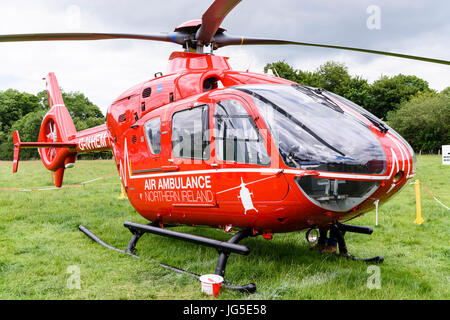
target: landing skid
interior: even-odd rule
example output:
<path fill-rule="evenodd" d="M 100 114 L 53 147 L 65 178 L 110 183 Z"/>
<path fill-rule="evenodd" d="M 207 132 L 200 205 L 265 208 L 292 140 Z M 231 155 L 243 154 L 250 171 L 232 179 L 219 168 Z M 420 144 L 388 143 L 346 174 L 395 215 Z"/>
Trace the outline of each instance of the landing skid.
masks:
<path fill-rule="evenodd" d="M 215 274 L 219 275 L 223 277 L 225 273 L 225 270 L 229 255 L 233 253 L 244 255 L 248 255 L 250 251 L 246 246 L 236 244 L 243 239 L 254 235 L 251 229 L 243 230 L 235 234 L 227 241 L 221 241 L 204 237 L 169 230 L 161 228 L 158 223 L 144 225 L 131 222 L 125 222 L 124 226 L 128 228 L 132 234 L 132 236 L 125 250 L 114 247 L 106 243 L 85 227 L 80 224 L 79 229 L 92 240 L 107 248 L 130 256 L 134 258 L 141 258 L 136 254 L 136 244 L 143 234 L 150 233 L 186 241 L 214 248 L 218 251 L 219 256 Z M 330 225 L 330 229 L 335 235 L 338 241 L 339 257 L 343 257 L 348 259 L 376 263 L 382 263 L 384 259 L 380 256 L 364 259 L 358 258 L 349 254 L 347 248 L 344 237 L 345 232 L 353 232 L 367 234 L 371 234 L 373 230 L 367 227 L 353 226 L 340 223 Z M 245 293 L 254 293 L 256 290 L 256 285 L 252 283 L 244 285 L 236 286 L 231 284 L 226 280 L 223 281 L 223 287 Z M 175 272 L 188 275 L 200 280 L 201 275 L 159 262 L 155 262 L 160 266 Z"/>
<path fill-rule="evenodd" d="M 330 232 L 333 232 L 337 239 L 338 243 L 339 252 L 339 256 L 342 257 L 353 260 L 363 261 L 371 263 L 382 263 L 385 259 L 381 256 L 377 256 L 369 258 L 359 258 L 349 254 L 346 244 L 344 236 L 346 232 L 352 232 L 365 234 L 369 235 L 373 233 L 373 229 L 368 227 L 364 227 L 358 226 L 348 225 L 340 223 L 330 225 Z"/>
<path fill-rule="evenodd" d="M 229 240 L 225 242 L 204 237 L 164 229 L 159 227 L 155 224 L 144 225 L 125 221 L 124 226 L 128 228 L 132 234 L 132 236 L 125 250 L 121 250 L 106 243 L 85 227 L 80 224 L 79 229 L 92 240 L 109 249 L 129 255 L 134 258 L 141 258 L 135 254 L 136 250 L 136 245 L 141 236 L 145 233 L 152 233 L 160 235 L 216 248 L 219 254 L 218 263 L 215 272 L 216 275 L 224 276 L 228 258 L 231 253 L 236 253 L 244 255 L 248 255 L 250 251 L 246 246 L 236 244 L 241 240 L 253 235 L 250 229 L 240 231 L 234 235 Z M 230 289 L 245 293 L 254 293 L 257 287 L 253 283 L 237 286 L 231 284 L 224 279 L 223 286 Z M 175 272 L 192 276 L 200 281 L 200 275 L 195 273 L 159 262 L 157 264 L 164 268 Z"/>

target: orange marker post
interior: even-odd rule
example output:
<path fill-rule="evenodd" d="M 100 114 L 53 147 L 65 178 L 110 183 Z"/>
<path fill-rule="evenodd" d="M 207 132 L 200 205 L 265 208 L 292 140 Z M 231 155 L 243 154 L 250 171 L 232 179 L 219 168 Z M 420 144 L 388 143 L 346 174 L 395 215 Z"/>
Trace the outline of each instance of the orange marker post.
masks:
<path fill-rule="evenodd" d="M 414 222 L 416 224 L 421 224 L 425 221 L 424 220 L 421 215 L 421 201 L 420 186 L 420 182 L 419 180 L 415 180 L 415 184 L 416 202 L 416 218 Z"/>

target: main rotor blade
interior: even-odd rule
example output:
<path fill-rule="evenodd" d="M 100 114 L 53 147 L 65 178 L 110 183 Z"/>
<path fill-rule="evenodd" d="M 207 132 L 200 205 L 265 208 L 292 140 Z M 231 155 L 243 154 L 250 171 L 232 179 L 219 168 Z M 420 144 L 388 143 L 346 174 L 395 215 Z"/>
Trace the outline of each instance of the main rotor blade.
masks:
<path fill-rule="evenodd" d="M 215 35 L 214 43 L 215 48 L 219 48 L 231 45 L 296 45 L 327 48 L 360 52 L 380 55 L 391 56 L 408 59 L 423 61 L 441 64 L 450 65 L 450 61 L 431 58 L 409 55 L 390 52 L 367 49 L 332 45 L 311 43 L 298 42 L 292 41 L 272 39 L 267 39 L 247 38 L 241 37 L 231 36 L 224 34 Z"/>
<path fill-rule="evenodd" d="M 183 44 L 186 36 L 185 34 L 177 32 L 173 32 L 169 33 L 160 33 L 141 35 L 143 34 L 127 34 L 105 33 L 47 33 L 25 34 L 20 34 L 0 35 L 0 42 L 11 42 L 34 41 L 77 41 L 96 40 L 119 39 L 130 39 L 149 40 L 169 42 L 180 44 Z"/>
<path fill-rule="evenodd" d="M 205 45 L 210 43 L 213 37 L 217 31 L 224 19 L 228 14 L 241 0 L 216 0 L 208 9 L 202 16 L 202 24 L 200 28 L 197 33 L 197 45 Z"/>

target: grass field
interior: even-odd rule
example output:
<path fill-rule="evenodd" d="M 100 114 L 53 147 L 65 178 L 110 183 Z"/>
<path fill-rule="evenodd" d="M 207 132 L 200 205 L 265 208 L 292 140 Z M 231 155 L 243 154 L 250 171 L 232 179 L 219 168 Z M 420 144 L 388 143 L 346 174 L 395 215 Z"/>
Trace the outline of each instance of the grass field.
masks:
<path fill-rule="evenodd" d="M 138 254 L 145 259 L 136 259 L 107 249 L 93 242 L 78 230 L 78 225 L 83 224 L 112 246 L 125 248 L 131 234 L 123 225 L 124 221 L 146 223 L 135 211 L 127 200 L 119 200 L 120 188 L 118 175 L 113 175 L 85 185 L 55 190 L 29 192 L 0 190 L 0 299 L 206 299 L 197 280 L 186 275 L 180 275 L 164 269 L 153 261 L 159 261 L 202 274 L 214 272 L 217 259 L 216 250 L 175 240 L 147 234 L 138 243 Z M 373 235 L 347 234 L 346 238 L 350 253 L 362 257 L 383 255 L 386 261 L 379 266 L 381 284 L 379 289 L 370 289 L 367 284 L 373 273 L 368 263 L 346 260 L 310 251 L 303 232 L 275 235 L 271 242 L 258 237 L 241 241 L 252 250 L 249 256 L 231 255 L 225 277 L 235 284 L 256 283 L 258 292 L 249 296 L 225 289 L 221 290 L 220 299 L 450 299 L 450 279 L 449 212 L 422 190 L 422 210 L 425 221 L 422 225 L 414 225 L 415 213 L 414 185 L 409 185 L 398 195 L 379 209 L 379 225 L 375 227 L 375 213 L 371 212 L 351 223 L 374 227 Z M 12 163 L 0 162 L 0 188 L 23 188 L 51 186 L 50 174 L 39 161 L 22 161 L 18 174 L 11 174 Z M 439 156 L 419 156 L 418 161 L 418 179 L 446 205 L 450 205 L 450 166 L 443 166 Z M 115 173 L 113 161 L 79 161 L 74 169 L 66 171 L 64 184 L 72 184 Z M 175 230 L 226 240 L 230 236 L 218 230 L 203 228 L 179 227 Z M 72 276 L 72 265 L 80 272 L 81 289 L 71 289 L 66 285 Z"/>

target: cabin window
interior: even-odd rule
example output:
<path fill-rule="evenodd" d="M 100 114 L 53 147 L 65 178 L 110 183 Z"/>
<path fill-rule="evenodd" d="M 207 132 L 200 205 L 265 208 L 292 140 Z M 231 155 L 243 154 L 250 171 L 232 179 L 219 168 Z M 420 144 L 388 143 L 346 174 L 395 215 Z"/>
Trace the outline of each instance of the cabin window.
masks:
<path fill-rule="evenodd" d="M 247 112 L 241 103 L 235 100 L 223 100 L 216 103 L 214 115 L 215 121 L 215 130 L 214 135 L 216 143 L 216 156 L 220 160 L 259 165 L 268 165 L 270 161 L 264 142 L 252 117 Z"/>
<path fill-rule="evenodd" d="M 145 133 L 151 153 L 157 155 L 159 155 L 161 151 L 161 122 L 159 117 L 157 118 L 152 119 L 145 123 L 144 128 Z"/>
<path fill-rule="evenodd" d="M 173 115 L 172 122 L 172 151 L 174 157 L 197 159 L 209 159 L 210 155 L 209 121 L 208 123 L 209 113 L 209 109 L 208 105 L 204 105 L 177 112 Z"/>

